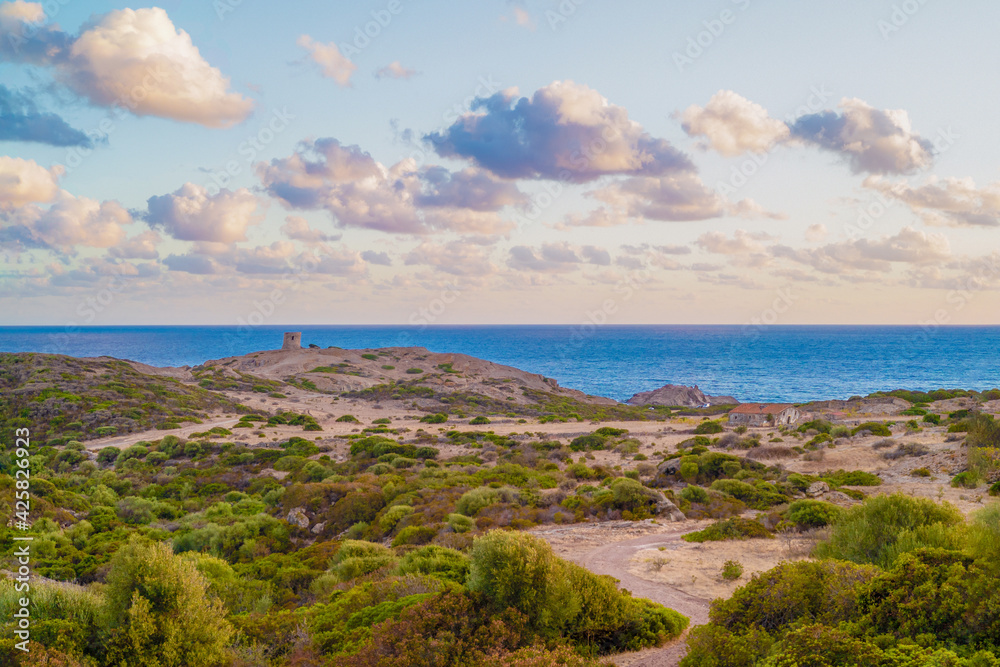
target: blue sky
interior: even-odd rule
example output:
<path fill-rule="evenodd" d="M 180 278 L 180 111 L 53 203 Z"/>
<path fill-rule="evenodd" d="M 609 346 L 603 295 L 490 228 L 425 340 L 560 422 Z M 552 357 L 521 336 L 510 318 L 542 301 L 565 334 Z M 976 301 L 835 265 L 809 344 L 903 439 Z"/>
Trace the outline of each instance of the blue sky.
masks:
<path fill-rule="evenodd" d="M 306 2 L 285 6 L 227 0 L 146 5 L 71 1 L 0 3 L 0 303 L 8 324 L 226 323 L 422 323 L 427 307 L 450 295 L 433 323 L 578 323 L 597 318 L 615 323 L 996 323 L 1000 269 L 995 249 L 1000 213 L 995 112 L 1000 46 L 990 33 L 1000 9 L 986 1 L 955 7 L 933 2 L 632 2 Z"/>

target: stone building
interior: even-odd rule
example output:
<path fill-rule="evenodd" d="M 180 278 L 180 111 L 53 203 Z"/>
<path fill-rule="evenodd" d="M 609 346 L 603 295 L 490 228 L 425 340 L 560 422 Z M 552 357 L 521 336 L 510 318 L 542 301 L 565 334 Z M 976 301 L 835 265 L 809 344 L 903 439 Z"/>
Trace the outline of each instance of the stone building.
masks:
<path fill-rule="evenodd" d="M 301 349 L 301 332 L 286 332 L 284 335 L 282 350 L 297 350 Z"/>
<path fill-rule="evenodd" d="M 795 405 L 785 404 L 742 403 L 728 413 L 728 422 L 732 425 L 760 426 L 775 425 L 786 425 L 795 423 L 801 416 Z"/>

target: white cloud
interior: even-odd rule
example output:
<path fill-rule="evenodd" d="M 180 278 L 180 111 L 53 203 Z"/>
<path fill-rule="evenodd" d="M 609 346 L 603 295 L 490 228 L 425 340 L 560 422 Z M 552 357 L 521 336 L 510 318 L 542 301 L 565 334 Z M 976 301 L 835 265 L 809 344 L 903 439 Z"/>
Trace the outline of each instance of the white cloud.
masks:
<path fill-rule="evenodd" d="M 924 185 L 914 187 L 905 182 L 891 183 L 880 177 L 871 176 L 863 182 L 866 187 L 903 202 L 930 224 L 936 225 L 982 227 L 995 227 L 1000 225 L 1000 181 L 977 189 L 973 179 L 944 178 L 930 177 Z"/>
<path fill-rule="evenodd" d="M 496 270 L 489 257 L 489 253 L 479 246 L 464 239 L 460 239 L 442 244 L 423 242 L 407 254 L 404 259 L 405 265 L 425 265 L 430 266 L 441 272 L 459 276 L 483 276 L 491 274 Z"/>
<path fill-rule="evenodd" d="M 53 200 L 59 192 L 58 180 L 64 172 L 64 167 L 57 166 L 47 169 L 33 161 L 15 157 L 0 156 L 0 210 L 16 207 L 35 202 L 48 202 Z"/>
<path fill-rule="evenodd" d="M 835 153 L 845 157 L 854 173 L 909 173 L 928 167 L 933 161 L 932 144 L 913 132 L 907 112 L 903 110 L 878 110 L 857 98 L 844 98 L 839 105 L 841 112 L 826 111 L 799 117 L 791 127 L 793 138 Z"/>
<path fill-rule="evenodd" d="M 159 258 L 159 253 L 156 247 L 163 241 L 159 234 L 152 230 L 148 230 L 144 232 L 127 239 L 110 249 L 110 256 L 121 259 L 147 259 L 151 260 Z"/>
<path fill-rule="evenodd" d="M 313 243 L 328 242 L 340 240 L 343 235 L 329 235 L 318 230 L 311 228 L 307 221 L 303 218 L 299 216 L 286 216 L 285 224 L 281 227 L 281 231 L 288 239 L 301 241 L 307 243 Z"/>
<path fill-rule="evenodd" d="M 430 134 L 426 138 L 442 157 L 466 158 L 504 178 L 535 178 L 579 182 L 587 182 L 605 175 L 641 175 L 656 176 L 682 171 L 694 171 L 694 166 L 686 155 L 662 139 L 654 138 L 637 123 L 629 119 L 627 109 L 610 103 L 594 89 L 569 81 L 558 81 L 536 91 L 531 98 L 518 98 L 516 88 L 485 98 L 477 98 L 472 104 L 472 111 L 463 115 L 444 131 Z"/>
<path fill-rule="evenodd" d="M 334 80 L 339 86 L 344 87 L 350 86 L 351 77 L 357 69 L 357 65 L 341 53 L 338 46 L 333 42 L 325 44 L 313 40 L 310 36 L 303 34 L 297 40 L 297 45 L 306 50 L 311 60 L 319 66 L 324 77 Z"/>
<path fill-rule="evenodd" d="M 895 235 L 881 237 L 875 240 L 860 239 L 826 245 L 810 249 L 795 249 L 781 245 L 771 247 L 770 251 L 773 256 L 808 265 L 821 272 L 847 277 L 857 271 L 884 273 L 891 271 L 893 263 L 927 265 L 948 261 L 953 256 L 947 238 L 940 234 L 929 234 L 910 227 L 905 227 Z"/>
<path fill-rule="evenodd" d="M 246 119 L 253 107 L 252 101 L 229 90 L 230 81 L 204 60 L 186 31 L 176 29 L 165 11 L 159 8 L 114 10 L 105 15 L 81 34 L 57 62 L 57 76 L 79 94 L 102 106 L 121 105 L 138 115 L 152 115 L 214 127 L 228 127 Z"/>
<path fill-rule="evenodd" d="M 0 229 L 0 240 L 36 247 L 45 247 L 71 254 L 77 246 L 107 248 L 119 244 L 125 237 L 124 226 L 132 223 L 132 218 L 120 204 L 114 201 L 99 202 L 91 199 L 75 197 L 66 191 L 60 191 L 49 208 L 45 209 L 32 205 L 14 209 L 3 217 L 7 224 Z"/>
<path fill-rule="evenodd" d="M 687 135 L 705 137 L 708 146 L 725 156 L 736 156 L 746 152 L 766 153 L 789 136 L 789 130 L 786 124 L 770 117 L 766 109 L 730 90 L 719 90 L 704 107 L 692 105 L 681 114 L 682 126 Z"/>
<path fill-rule="evenodd" d="M 717 231 L 708 232 L 700 236 L 694 243 L 709 253 L 732 255 L 763 252 L 765 248 L 761 241 L 768 240 L 773 237 L 765 233 L 751 233 L 745 230 L 739 229 L 734 232 L 732 239 L 724 233 Z"/>
<path fill-rule="evenodd" d="M 386 168 L 357 146 L 345 146 L 335 139 L 323 138 L 310 142 L 304 142 L 292 156 L 256 165 L 257 173 L 265 189 L 289 208 L 304 210 L 326 209 L 340 226 L 373 229 L 387 232 L 420 234 L 445 230 L 467 233 L 497 234 L 508 231 L 513 225 L 497 214 L 504 207 L 522 202 L 524 197 L 513 183 L 500 180 L 482 170 L 472 168 L 457 172 L 434 166 L 417 167 L 411 158 Z"/>
<path fill-rule="evenodd" d="M 173 237 L 180 240 L 228 243 L 246 240 L 246 229 L 260 220 L 255 214 L 260 202 L 249 190 L 242 188 L 235 191 L 224 189 L 214 195 L 209 195 L 205 187 L 188 182 L 172 194 L 150 197 L 148 201 L 148 211 L 145 218 L 150 225 L 161 227 Z"/>

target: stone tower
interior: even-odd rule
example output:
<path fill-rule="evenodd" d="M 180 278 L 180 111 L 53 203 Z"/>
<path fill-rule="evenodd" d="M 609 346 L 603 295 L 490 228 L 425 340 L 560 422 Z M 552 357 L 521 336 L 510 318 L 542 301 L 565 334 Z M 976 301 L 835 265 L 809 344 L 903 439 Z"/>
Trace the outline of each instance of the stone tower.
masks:
<path fill-rule="evenodd" d="M 301 349 L 301 332 L 285 332 L 283 341 L 282 350 L 296 350 Z"/>

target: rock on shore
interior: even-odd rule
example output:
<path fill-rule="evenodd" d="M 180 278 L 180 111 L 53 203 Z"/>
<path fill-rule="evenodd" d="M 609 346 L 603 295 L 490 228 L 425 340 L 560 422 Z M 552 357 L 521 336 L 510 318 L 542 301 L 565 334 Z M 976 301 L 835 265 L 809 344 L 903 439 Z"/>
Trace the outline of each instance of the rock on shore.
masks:
<path fill-rule="evenodd" d="M 657 405 L 691 407 L 700 407 L 706 405 L 739 404 L 738 400 L 730 396 L 710 396 L 703 393 L 696 385 L 692 387 L 668 384 L 660 388 L 650 391 L 637 393 L 626 402 L 630 405 L 636 406 Z"/>

